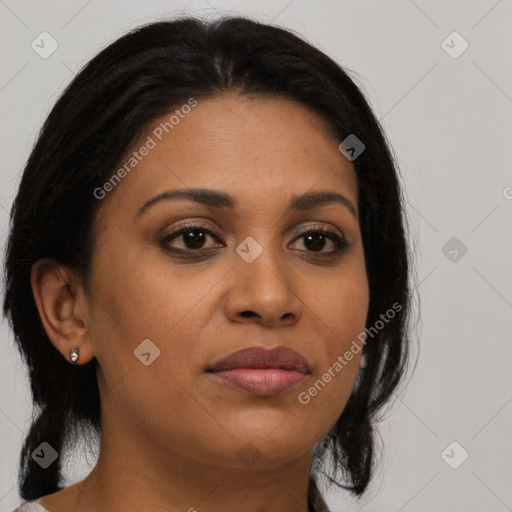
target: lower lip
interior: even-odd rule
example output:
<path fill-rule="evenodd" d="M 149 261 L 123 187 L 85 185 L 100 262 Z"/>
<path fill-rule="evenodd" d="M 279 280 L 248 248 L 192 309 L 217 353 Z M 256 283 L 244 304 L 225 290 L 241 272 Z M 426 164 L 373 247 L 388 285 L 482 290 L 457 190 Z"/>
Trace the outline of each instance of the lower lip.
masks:
<path fill-rule="evenodd" d="M 257 395 L 264 396 L 271 396 L 280 394 L 298 387 L 306 375 L 300 371 L 270 368 L 265 369 L 247 368 L 236 368 L 213 373 L 213 375 L 219 378 L 226 384 L 234 388 Z"/>

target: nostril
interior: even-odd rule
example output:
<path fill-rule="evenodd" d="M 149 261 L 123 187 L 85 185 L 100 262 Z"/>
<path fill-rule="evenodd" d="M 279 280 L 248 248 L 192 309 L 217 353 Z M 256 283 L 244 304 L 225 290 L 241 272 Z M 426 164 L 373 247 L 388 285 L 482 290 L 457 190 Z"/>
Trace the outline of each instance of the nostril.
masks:
<path fill-rule="evenodd" d="M 254 315 L 254 312 L 250 311 L 245 311 L 241 313 L 241 316 L 245 317 L 249 317 Z"/>

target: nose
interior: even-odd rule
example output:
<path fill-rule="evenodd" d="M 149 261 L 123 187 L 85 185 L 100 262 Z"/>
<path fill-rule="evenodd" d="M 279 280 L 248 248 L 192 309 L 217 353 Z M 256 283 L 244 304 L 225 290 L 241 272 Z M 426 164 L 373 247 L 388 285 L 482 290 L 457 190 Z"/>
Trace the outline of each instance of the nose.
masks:
<path fill-rule="evenodd" d="M 298 321 L 302 314 L 304 306 L 303 300 L 300 296 L 300 277 L 295 266 L 285 259 L 285 255 L 279 254 L 280 249 L 265 249 L 255 260 L 250 263 L 236 253 L 234 257 L 234 266 L 230 273 L 230 285 L 228 295 L 225 302 L 226 314 L 230 320 L 240 323 L 256 323 L 266 327 L 279 327 L 292 325 Z"/>

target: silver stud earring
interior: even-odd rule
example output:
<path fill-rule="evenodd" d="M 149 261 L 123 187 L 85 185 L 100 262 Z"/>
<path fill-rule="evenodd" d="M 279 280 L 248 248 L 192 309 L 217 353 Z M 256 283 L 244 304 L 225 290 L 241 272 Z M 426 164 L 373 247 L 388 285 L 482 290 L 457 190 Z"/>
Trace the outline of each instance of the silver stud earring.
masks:
<path fill-rule="evenodd" d="M 76 362 L 78 359 L 79 355 L 79 351 L 78 347 L 75 346 L 70 349 L 69 356 L 72 364 L 76 364 Z"/>

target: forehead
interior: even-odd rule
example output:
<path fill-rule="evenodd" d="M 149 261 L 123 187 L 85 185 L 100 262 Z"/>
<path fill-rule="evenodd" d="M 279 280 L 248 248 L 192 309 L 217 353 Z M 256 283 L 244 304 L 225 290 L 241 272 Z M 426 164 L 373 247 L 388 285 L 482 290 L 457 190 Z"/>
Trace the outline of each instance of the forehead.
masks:
<path fill-rule="evenodd" d="M 305 106 L 286 98 L 266 96 L 252 97 L 227 94 L 222 96 L 185 102 L 170 112 L 154 120 L 130 150 L 122 164 L 129 170 L 103 202 L 109 203 L 108 210 L 114 209 L 128 213 L 153 196 L 167 189 L 194 187 L 222 189 L 239 198 L 241 205 L 264 207 L 316 188 L 337 190 L 356 201 L 357 183 L 353 166 L 338 150 L 339 143 L 327 121 Z"/>

